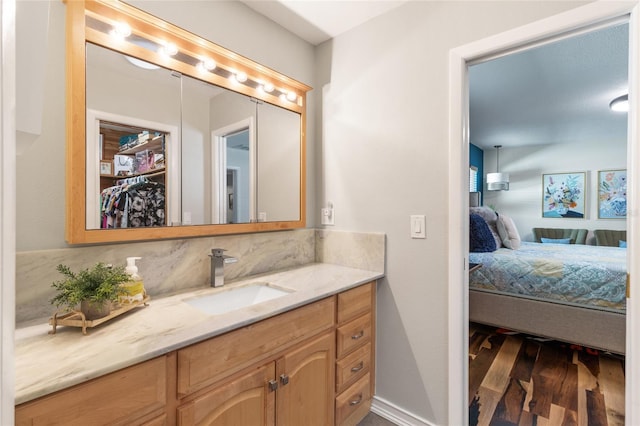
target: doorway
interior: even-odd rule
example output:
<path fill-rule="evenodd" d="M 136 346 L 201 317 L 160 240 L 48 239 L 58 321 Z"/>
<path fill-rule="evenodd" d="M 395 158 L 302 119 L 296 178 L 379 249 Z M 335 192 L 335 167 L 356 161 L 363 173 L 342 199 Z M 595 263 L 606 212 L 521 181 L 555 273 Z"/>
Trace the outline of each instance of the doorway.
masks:
<path fill-rule="evenodd" d="M 467 376 L 468 372 L 468 260 L 466 254 L 468 250 L 468 198 L 466 194 L 468 187 L 469 144 L 468 135 L 468 67 L 470 63 L 481 58 L 521 49 L 534 42 L 593 29 L 595 25 L 609 22 L 613 19 L 629 17 L 630 37 L 629 98 L 632 104 L 639 98 L 636 89 L 638 82 L 638 45 L 636 41 L 639 22 L 638 4 L 615 5 L 598 2 L 452 50 L 450 57 L 450 182 L 454 193 L 458 192 L 465 197 L 451 197 L 449 204 L 450 212 L 459 212 L 459 216 L 453 219 L 450 227 L 449 280 L 449 343 L 451 364 L 449 370 L 449 424 L 468 424 L 468 409 L 464 401 L 468 400 Z M 639 353 L 639 342 L 634 332 L 640 328 L 640 319 L 636 313 L 639 303 L 630 297 L 627 301 L 627 324 L 626 421 L 630 424 L 637 423 L 640 411 L 632 402 L 640 395 L 634 369 L 634 353 Z M 636 181 L 640 166 L 638 155 L 638 111 L 632 108 L 629 113 L 628 146 L 628 161 L 627 165 L 629 181 Z M 638 282 L 635 271 L 639 256 L 637 249 L 632 244 L 628 250 L 628 260 L 631 289 Z M 638 241 L 638 219 L 630 215 L 628 222 L 628 239 Z M 628 201 L 630 212 L 638 205 L 638 200 L 631 195 Z"/>
<path fill-rule="evenodd" d="M 212 132 L 213 145 L 211 162 L 212 168 L 212 189 L 213 189 L 211 210 L 214 223 L 247 223 L 256 221 L 256 147 L 254 123 L 253 116 L 245 120 L 223 127 Z"/>

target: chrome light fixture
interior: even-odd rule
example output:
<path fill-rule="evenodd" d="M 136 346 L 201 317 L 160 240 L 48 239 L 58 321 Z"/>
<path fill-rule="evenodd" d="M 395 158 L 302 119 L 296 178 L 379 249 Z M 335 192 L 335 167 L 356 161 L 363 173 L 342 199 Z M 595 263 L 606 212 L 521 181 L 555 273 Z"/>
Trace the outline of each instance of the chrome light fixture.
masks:
<path fill-rule="evenodd" d="M 509 173 L 499 173 L 499 150 L 503 145 L 496 145 L 493 147 L 497 149 L 496 156 L 496 173 L 488 173 L 486 177 L 488 191 L 509 191 Z"/>
<path fill-rule="evenodd" d="M 628 112 L 629 110 L 628 93 L 627 95 L 623 95 L 618 97 L 614 99 L 610 102 L 609 106 L 612 111 L 621 112 Z"/>

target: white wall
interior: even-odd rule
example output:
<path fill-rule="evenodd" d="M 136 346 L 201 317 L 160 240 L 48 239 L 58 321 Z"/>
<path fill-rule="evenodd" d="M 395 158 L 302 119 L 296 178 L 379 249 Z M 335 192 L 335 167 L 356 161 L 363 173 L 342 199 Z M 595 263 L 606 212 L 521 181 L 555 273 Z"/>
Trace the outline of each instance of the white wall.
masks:
<path fill-rule="evenodd" d="M 408 3 L 320 46 L 317 52 L 318 88 L 322 93 L 318 108 L 318 153 L 319 167 L 318 204 L 331 200 L 335 206 L 336 229 L 385 232 L 387 236 L 386 276 L 379 285 L 376 396 L 431 424 L 447 425 L 448 314 L 447 261 L 448 197 L 463 196 L 448 190 L 448 55 L 451 48 L 578 6 L 572 2 L 421 2 Z M 427 240 L 409 239 L 409 218 L 410 214 L 425 214 L 427 218 Z"/>
<path fill-rule="evenodd" d="M 510 191 L 484 191 L 484 205 L 493 206 L 496 210 L 512 217 L 523 240 L 534 241 L 532 230 L 534 227 L 557 228 L 604 229 L 626 229 L 626 221 L 619 219 L 598 219 L 597 194 L 598 170 L 626 169 L 627 160 L 626 141 L 604 140 L 606 141 L 585 141 L 573 144 L 548 145 L 535 147 L 507 148 L 500 149 L 500 171 L 510 173 Z M 586 193 L 585 219 L 542 218 L 542 173 L 586 172 L 585 195 Z M 485 171 L 495 171 L 496 158 L 494 149 L 484 150 Z M 592 231 L 587 238 L 587 244 L 595 244 Z"/>

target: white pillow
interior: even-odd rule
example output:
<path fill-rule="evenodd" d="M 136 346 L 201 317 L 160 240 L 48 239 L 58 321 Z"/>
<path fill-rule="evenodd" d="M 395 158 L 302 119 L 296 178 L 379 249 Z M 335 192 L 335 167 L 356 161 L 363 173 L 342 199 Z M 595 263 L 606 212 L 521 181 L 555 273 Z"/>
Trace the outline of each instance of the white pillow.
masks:
<path fill-rule="evenodd" d="M 501 239 L 504 246 L 510 249 L 516 250 L 520 248 L 521 243 L 521 239 L 515 224 L 511 218 L 500 213 L 496 222 L 496 226 Z"/>

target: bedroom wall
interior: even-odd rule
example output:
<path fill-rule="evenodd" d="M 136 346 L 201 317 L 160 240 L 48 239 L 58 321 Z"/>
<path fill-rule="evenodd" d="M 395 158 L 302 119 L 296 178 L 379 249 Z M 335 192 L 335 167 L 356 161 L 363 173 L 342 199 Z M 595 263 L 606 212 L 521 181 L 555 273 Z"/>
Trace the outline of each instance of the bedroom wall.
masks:
<path fill-rule="evenodd" d="M 572 144 L 546 145 L 534 147 L 504 148 L 500 149 L 500 166 L 502 171 L 510 174 L 510 191 L 484 191 L 484 205 L 492 206 L 499 212 L 503 212 L 512 217 L 523 240 L 533 241 L 532 227 L 560 228 L 580 228 L 590 230 L 586 244 L 595 244 L 592 231 L 596 229 L 611 229 L 622 230 L 626 229 L 626 219 L 598 219 L 597 200 L 597 179 L 599 170 L 626 169 L 627 158 L 626 151 L 626 140 L 611 140 L 607 141 L 588 141 Z M 586 219 L 542 218 L 542 174 L 549 173 L 575 172 L 587 171 L 586 190 Z M 484 155 L 485 164 L 495 164 L 495 150 L 485 150 Z"/>
<path fill-rule="evenodd" d="M 576 7 L 581 3 L 559 1 L 555 2 L 415 1 L 403 5 L 323 44 L 317 49 L 318 135 L 318 205 L 333 202 L 335 213 L 335 230 L 382 231 L 387 235 L 386 275 L 378 287 L 376 404 L 388 402 L 387 408 L 412 415 L 411 419 L 399 424 L 447 425 L 448 350 L 448 315 L 447 256 L 449 217 L 448 198 L 466 195 L 450 191 L 446 179 L 450 168 L 448 155 L 449 49 Z M 424 214 L 426 218 L 426 239 L 410 239 L 410 218 L 411 214 Z"/>

